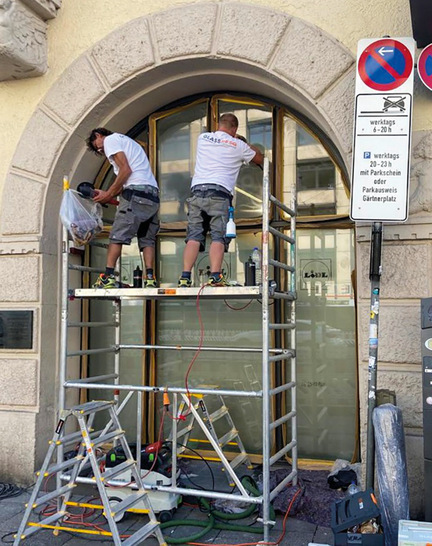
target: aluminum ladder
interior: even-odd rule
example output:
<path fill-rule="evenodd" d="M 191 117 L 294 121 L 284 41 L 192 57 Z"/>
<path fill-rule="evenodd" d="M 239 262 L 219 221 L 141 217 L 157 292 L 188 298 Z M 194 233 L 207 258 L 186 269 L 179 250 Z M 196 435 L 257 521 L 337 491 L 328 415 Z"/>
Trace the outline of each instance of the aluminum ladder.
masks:
<path fill-rule="evenodd" d="M 251 462 L 232 418 L 222 396 L 218 394 L 216 389 L 215 395 L 217 402 L 217 408 L 213 411 L 209 412 L 205 399 L 210 395 L 202 394 L 181 394 L 183 400 L 180 402 L 177 413 L 177 417 L 181 416 L 185 410 L 188 411 L 186 419 L 188 421 L 183 428 L 177 429 L 175 437 L 178 444 L 177 454 L 182 456 L 186 450 L 189 440 L 196 423 L 201 428 L 223 464 L 222 470 L 228 472 L 227 478 L 230 486 L 236 485 L 234 469 L 242 464 L 246 464 L 248 468 L 252 468 Z M 236 447 L 240 451 L 233 460 L 229 461 L 223 451 L 228 447 Z M 216 430 L 215 423 L 224 419 L 224 424 L 228 426 L 228 430 L 219 436 Z M 191 398 L 195 398 L 197 402 L 192 402 Z M 211 387 L 201 385 L 200 387 L 210 388 Z"/>
<path fill-rule="evenodd" d="M 115 410 L 116 401 L 93 401 L 61 411 L 56 429 L 41 469 L 37 474 L 37 479 L 13 544 L 18 546 L 22 540 L 42 529 L 52 529 L 56 535 L 61 530 L 77 531 L 77 529 L 63 526 L 59 523 L 67 514 L 67 506 L 75 504 L 69 501 L 81 470 L 86 463 L 90 462 L 93 473 L 93 479 L 97 485 L 103 508 L 103 513 L 109 525 L 110 532 L 105 535 L 111 536 L 115 546 L 131 546 L 139 544 L 153 534 L 161 546 L 166 544 L 144 487 L 141 477 Z M 105 485 L 106 481 L 126 470 L 130 469 L 138 489 L 113 507 L 110 503 Z M 139 502 L 144 504 L 144 510 L 140 511 L 148 514 L 149 522 L 125 540 L 121 539 L 115 520 Z M 116 441 L 121 445 L 127 458 L 123 463 L 103 472 L 100 471 L 96 450 L 98 446 Z M 67 469 L 71 472 L 68 483 L 43 496 L 38 497 L 45 478 L 63 471 Z M 33 511 L 37 508 L 54 499 L 58 499 L 57 512 L 39 521 L 30 521 Z M 58 463 L 50 464 L 58 449 L 68 444 L 80 442 L 76 456 Z M 94 432 L 92 428 L 95 413 L 108 410 L 110 418 L 108 425 L 101 431 Z M 64 436 L 65 423 L 69 417 L 76 417 L 80 431 Z"/>

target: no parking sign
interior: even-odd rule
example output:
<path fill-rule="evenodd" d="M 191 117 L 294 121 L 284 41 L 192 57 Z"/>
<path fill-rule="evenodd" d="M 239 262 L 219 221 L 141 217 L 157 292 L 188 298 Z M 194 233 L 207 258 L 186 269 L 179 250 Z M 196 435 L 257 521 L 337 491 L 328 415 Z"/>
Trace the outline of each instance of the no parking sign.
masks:
<path fill-rule="evenodd" d="M 353 156 L 350 217 L 355 221 L 390 222 L 406 221 L 408 214 L 409 163 L 410 156 L 412 105 L 413 87 L 414 79 L 413 75 L 415 43 L 413 38 L 384 38 L 360 40 L 358 45 Z"/>
<path fill-rule="evenodd" d="M 432 90 L 432 43 L 422 50 L 418 59 L 417 68 L 419 76 L 421 80 L 425 86 Z"/>

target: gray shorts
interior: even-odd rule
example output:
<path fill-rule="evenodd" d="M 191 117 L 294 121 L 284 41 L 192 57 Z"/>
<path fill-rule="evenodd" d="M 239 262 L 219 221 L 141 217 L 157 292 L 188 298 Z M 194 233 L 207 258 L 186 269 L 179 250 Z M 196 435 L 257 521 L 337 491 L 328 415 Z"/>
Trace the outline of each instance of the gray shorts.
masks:
<path fill-rule="evenodd" d="M 114 221 L 109 238 L 112 243 L 129 245 L 133 237 L 137 236 L 139 249 L 141 250 L 146 247 L 154 247 L 160 224 L 159 219 L 159 204 L 151 200 L 141 196 L 132 195 L 130 201 L 121 196 L 120 197 Z"/>
<path fill-rule="evenodd" d="M 231 201 L 230 196 L 217 194 L 212 190 L 206 190 L 193 193 L 187 200 L 188 212 L 188 221 L 186 241 L 192 240 L 200 242 L 200 251 L 204 251 L 207 232 L 210 233 L 212 242 L 218 242 L 223 243 L 227 252 L 231 238 L 226 238 L 226 225 L 229 217 L 228 211 Z"/>

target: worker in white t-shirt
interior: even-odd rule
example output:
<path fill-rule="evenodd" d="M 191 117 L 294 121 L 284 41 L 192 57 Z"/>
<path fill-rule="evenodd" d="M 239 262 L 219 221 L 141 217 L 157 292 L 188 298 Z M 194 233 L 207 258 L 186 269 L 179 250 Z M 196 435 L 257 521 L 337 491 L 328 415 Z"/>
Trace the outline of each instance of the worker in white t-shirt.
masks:
<path fill-rule="evenodd" d="M 107 254 L 107 264 L 105 272 L 101 274 L 93 286 L 97 288 L 112 288 L 120 286 L 114 275 L 115 264 L 121 255 L 123 245 L 130 245 L 132 238 L 137 236 L 139 248 L 143 255 L 143 259 L 146 271 L 143 286 L 148 288 L 157 286 L 154 274 L 155 244 L 157 234 L 159 230 L 159 192 L 158 185 L 150 167 L 148 159 L 142 147 L 132 139 L 120 133 L 114 133 L 104 128 L 93 129 L 87 140 L 87 148 L 99 155 L 105 155 L 113 167 L 116 178 L 107 190 L 95 190 L 94 201 L 103 204 L 108 202 L 114 197 L 120 194 L 118 207 L 109 237 L 110 241 Z"/>
<path fill-rule="evenodd" d="M 186 243 L 183 256 L 183 270 L 178 282 L 179 287 L 192 287 L 191 272 L 200 251 L 204 251 L 206 236 L 209 231 L 211 238 L 211 243 L 209 251 L 210 267 L 210 275 L 208 284 L 212 286 L 224 286 L 229 284 L 221 272 L 224 253 L 228 248 L 230 239 L 226 237 L 226 226 L 228 219 L 229 208 L 231 204 L 239 171 L 242 164 L 252 162 L 261 165 L 263 161 L 263 154 L 256 148 L 247 144 L 244 140 L 237 138 L 238 120 L 234 114 L 228 113 L 220 117 L 217 131 L 202 133 L 198 139 L 195 170 L 191 185 L 191 196 L 187 199 L 188 209 L 188 221 Z"/>

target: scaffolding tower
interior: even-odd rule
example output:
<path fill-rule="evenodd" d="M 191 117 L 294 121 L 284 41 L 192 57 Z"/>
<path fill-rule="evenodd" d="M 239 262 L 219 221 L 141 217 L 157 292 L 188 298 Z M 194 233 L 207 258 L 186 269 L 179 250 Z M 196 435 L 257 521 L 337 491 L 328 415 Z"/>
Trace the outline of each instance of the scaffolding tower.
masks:
<path fill-rule="evenodd" d="M 262 520 L 264 527 L 264 541 L 268 541 L 270 528 L 273 524 L 270 515 L 270 504 L 279 492 L 290 483 L 296 486 L 298 477 L 297 462 L 296 356 L 295 317 L 296 283 L 295 250 L 296 232 L 296 192 L 292 190 L 290 208 L 271 194 L 269 162 L 266 157 L 263 170 L 262 265 L 262 284 L 258 286 L 241 286 L 186 288 L 122 288 L 104 289 L 82 288 L 69 290 L 69 274 L 74 270 L 83 274 L 100 273 L 96 268 L 71 264 L 68 235 L 64 229 L 62 256 L 62 294 L 61 335 L 59 411 L 67 409 L 66 394 L 69 389 L 79 389 L 81 393 L 90 389 L 110 391 L 117 402 L 121 390 L 127 393 L 122 403 L 117 405 L 116 411 L 118 415 L 137 393 L 137 426 L 136 435 L 137 449 L 141 445 L 143 408 L 141 393 L 168 393 L 172 395 L 174 416 L 186 395 L 237 397 L 262 399 L 262 462 L 263 490 L 260 496 L 251 496 L 243 485 L 212 434 L 208 438 L 237 489 L 236 493 L 226 493 L 179 487 L 177 483 L 178 455 L 174 441 L 172 452 L 172 481 L 170 486 L 162 485 L 150 486 L 164 492 L 253 503 L 262 506 Z M 260 390 L 239 390 L 203 388 L 184 388 L 169 386 L 120 384 L 120 354 L 123 349 L 157 350 L 197 350 L 199 347 L 172 345 L 143 344 L 123 345 L 120 336 L 121 306 L 123 300 L 139 299 L 161 300 L 165 298 L 194 299 L 199 295 L 200 299 L 236 299 L 259 300 L 262 304 L 262 347 L 223 347 L 224 351 L 262 353 L 262 381 Z M 114 344 L 106 348 L 70 350 L 68 342 L 70 328 L 91 329 L 106 326 L 115 327 Z M 113 320 L 108 322 L 71 321 L 69 317 L 72 301 L 87 302 L 91 299 L 111 300 L 114 307 Z M 102 375 L 74 378 L 69 364 L 73 358 L 86 359 L 93 354 L 114 353 L 114 371 Z M 286 457 L 290 457 L 291 473 L 274 488 L 270 489 L 270 469 L 276 463 Z M 270 250 L 271 240 L 275 249 L 284 248 L 287 258 L 283 262 L 279 253 Z M 279 368 L 277 387 L 272 386 L 272 368 Z M 274 420 L 272 415 L 275 399 L 282 410 Z M 271 306 L 276 301 L 283 307 L 283 313 L 275 313 Z M 58 471 L 57 476 L 58 486 L 69 477 Z M 177 421 L 173 419 L 172 437 L 177 438 Z M 78 476 L 77 482 L 92 483 L 91 479 Z M 207 351 L 221 351 L 221 347 L 202 347 Z M 271 446 L 275 437 L 280 438 L 276 450 Z M 58 454 L 60 464 L 64 455 L 60 447 Z"/>

